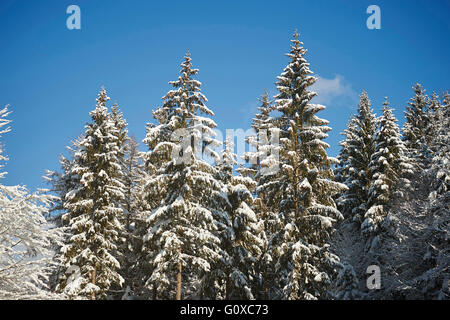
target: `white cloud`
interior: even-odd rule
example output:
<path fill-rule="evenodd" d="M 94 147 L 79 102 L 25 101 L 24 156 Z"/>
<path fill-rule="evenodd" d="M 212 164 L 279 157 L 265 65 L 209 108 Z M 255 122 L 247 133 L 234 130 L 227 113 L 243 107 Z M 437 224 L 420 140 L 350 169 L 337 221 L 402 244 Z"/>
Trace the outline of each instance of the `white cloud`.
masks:
<path fill-rule="evenodd" d="M 351 108 L 358 100 L 358 95 L 351 85 L 346 81 L 344 77 L 340 75 L 336 75 L 333 79 L 327 79 L 319 76 L 315 76 L 318 78 L 316 82 L 311 89 L 319 94 L 312 100 L 316 103 L 336 105 L 347 104 Z"/>

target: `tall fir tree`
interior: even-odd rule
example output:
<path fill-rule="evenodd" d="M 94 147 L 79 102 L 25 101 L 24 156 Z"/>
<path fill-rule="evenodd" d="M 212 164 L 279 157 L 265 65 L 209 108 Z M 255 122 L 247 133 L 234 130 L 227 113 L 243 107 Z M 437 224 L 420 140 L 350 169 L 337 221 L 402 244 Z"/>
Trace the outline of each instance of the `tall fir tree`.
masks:
<path fill-rule="evenodd" d="M 371 172 L 372 180 L 369 190 L 368 209 L 365 215 L 365 219 L 362 225 L 362 233 L 370 235 L 374 235 L 378 233 L 381 224 L 394 200 L 399 202 L 403 197 L 403 191 L 409 189 L 410 182 L 407 177 L 413 173 L 413 167 L 409 159 L 406 155 L 407 151 L 400 134 L 396 119 L 386 97 L 383 106 L 383 113 L 379 119 L 379 127 L 376 134 L 375 143 L 376 147 L 369 166 Z"/>
<path fill-rule="evenodd" d="M 139 145 L 135 137 L 131 136 L 127 141 L 125 145 L 125 155 L 123 163 L 123 169 L 124 199 L 122 204 L 124 212 L 121 223 L 123 224 L 125 229 L 124 258 L 123 272 L 126 284 L 129 289 L 125 288 L 126 292 L 126 297 L 130 298 L 133 296 L 140 296 L 144 293 L 143 279 L 146 272 L 144 267 L 145 263 L 141 253 L 143 244 L 142 239 L 146 234 L 145 218 L 147 207 L 144 194 L 145 194 L 144 187 L 147 176 L 144 170 L 144 165 L 142 159 L 143 153 L 139 151 Z"/>
<path fill-rule="evenodd" d="M 269 100 L 269 96 L 265 90 L 264 93 L 259 100 L 261 104 L 258 108 L 258 112 L 252 120 L 252 127 L 254 131 L 254 134 L 248 137 L 246 141 L 249 147 L 249 151 L 244 154 L 244 157 L 249 166 L 248 168 L 239 168 L 239 171 L 243 174 L 252 178 L 258 183 L 261 177 L 263 169 L 261 162 L 267 157 L 266 150 L 264 150 L 264 146 L 270 141 L 270 130 L 273 126 L 274 119 L 270 114 L 273 110 L 273 102 Z"/>
<path fill-rule="evenodd" d="M 443 116 L 443 107 L 440 100 L 438 95 L 434 91 L 429 100 L 429 105 L 427 110 L 427 114 L 429 119 L 429 129 L 430 127 L 429 134 L 430 135 L 429 142 L 430 152 L 433 152 L 432 147 L 433 142 L 434 138 L 438 135 L 439 131 L 439 125 L 442 121 Z"/>
<path fill-rule="evenodd" d="M 227 200 L 225 195 L 221 192 L 221 184 L 215 179 L 216 173 L 214 167 L 202 158 L 203 154 L 218 159 L 217 153 L 212 149 L 220 144 L 214 139 L 216 123 L 209 117 L 214 113 L 204 104 L 207 100 L 200 90 L 201 83 L 192 77 L 198 73 L 198 69 L 193 69 L 189 52 L 184 58 L 178 80 L 169 83 L 175 88 L 163 96 L 163 105 L 154 112 L 154 117 L 160 122 L 155 126 L 149 126 L 144 141 L 149 147 L 145 160 L 156 166 L 155 173 L 147 183 L 148 198 L 159 199 L 147 220 L 148 232 L 144 239 L 145 243 L 144 249 L 151 273 L 146 282 L 147 286 L 153 293 L 153 298 L 179 299 L 196 297 L 211 298 L 222 289 L 209 286 L 211 278 L 206 275 L 212 271 L 212 266 L 224 257 L 225 253 L 221 247 L 218 232 L 225 227 L 220 225 L 218 217 L 223 217 L 227 220 L 226 213 L 222 209 Z"/>
<path fill-rule="evenodd" d="M 442 103 L 436 111 L 433 123 L 435 130 L 435 135 L 431 143 L 432 156 L 429 173 L 431 180 L 430 193 L 428 197 L 430 203 L 427 215 L 431 217 L 431 224 L 427 227 L 425 242 L 427 245 L 427 251 L 423 259 L 428 262 L 428 269 L 419 277 L 419 281 L 427 288 L 426 295 L 432 299 L 448 300 L 450 296 L 448 288 L 448 284 L 450 277 L 449 263 L 450 259 L 450 248 L 448 244 L 450 237 L 450 157 L 450 95 L 444 92 L 444 98 Z"/>
<path fill-rule="evenodd" d="M 50 186 L 49 193 L 54 194 L 56 197 L 52 203 L 52 206 L 49 211 L 52 212 L 53 220 L 59 225 L 61 225 L 61 217 L 65 210 L 66 195 L 72 190 L 78 187 L 80 179 L 78 175 L 73 173 L 72 170 L 74 163 L 73 159 L 75 154 L 80 147 L 80 143 L 84 138 L 81 136 L 71 142 L 71 145 L 66 147 L 69 154 L 68 156 L 61 154 L 59 158 L 60 171 L 46 170 L 46 174 L 43 178 Z"/>
<path fill-rule="evenodd" d="M 124 197 L 121 176 L 120 153 L 117 128 L 109 115 L 106 104 L 109 99 L 103 86 L 97 98 L 97 104 L 94 110 L 90 112 L 91 122 L 86 124 L 83 139 L 80 143 L 80 149 L 75 153 L 72 173 L 81 177 L 79 186 L 67 193 L 65 207 L 67 212 L 63 217 L 63 222 L 70 228 L 71 236 L 61 249 L 64 264 L 66 271 L 62 276 L 56 290 L 64 292 L 73 297 L 83 297 L 93 299 L 105 298 L 112 285 L 122 286 L 124 280 L 118 272 L 120 268 L 118 257 L 118 238 L 123 231 L 119 219 L 124 214 L 120 204 Z"/>
<path fill-rule="evenodd" d="M 371 103 L 366 92 L 364 90 L 360 96 L 357 114 L 351 118 L 344 133 L 346 138 L 340 143 L 341 147 L 340 161 L 342 161 L 344 181 L 348 188 L 338 200 L 338 202 L 345 210 L 345 215 L 356 222 L 361 223 L 368 208 L 369 191 L 372 181 L 372 173 L 370 169 L 370 162 L 375 150 L 375 135 L 377 127 L 377 119 L 371 108 Z"/>
<path fill-rule="evenodd" d="M 280 221 L 279 216 L 276 212 L 276 206 L 275 201 L 268 201 L 270 197 L 268 194 L 272 192 L 277 192 L 276 188 L 272 188 L 272 182 L 276 181 L 277 177 L 279 145 L 278 146 L 279 130 L 277 126 L 277 119 L 270 114 L 274 111 L 273 101 L 269 100 L 269 96 L 266 90 L 259 100 L 261 105 L 258 108 L 258 112 L 252 120 L 252 127 L 254 130 L 254 135 L 248 136 L 247 142 L 250 150 L 243 155 L 249 166 L 236 169 L 242 176 L 252 180 L 251 184 L 247 183 L 248 189 L 252 192 L 254 197 L 252 209 L 257 215 L 257 219 L 263 222 L 264 226 L 262 253 L 259 257 L 256 268 L 259 275 L 258 283 L 255 289 L 255 297 L 266 299 L 276 295 L 273 291 L 275 280 L 275 265 L 276 261 L 272 257 L 278 238 L 277 230 L 280 228 Z"/>
<path fill-rule="evenodd" d="M 330 273 L 338 262 L 338 258 L 329 252 L 327 242 L 332 231 L 334 222 L 342 217 L 333 200 L 333 196 L 345 189 L 344 185 L 333 181 L 333 172 L 331 167 L 337 160 L 327 156 L 326 150 L 329 146 L 324 140 L 331 129 L 328 125 L 328 121 L 317 117 L 316 113 L 323 110 L 326 106 L 309 103 L 317 94 L 307 89 L 316 82 L 304 56 L 307 52 L 295 31 L 290 51 L 287 55 L 291 60 L 278 78 L 277 87 L 279 94 L 275 97 L 276 110 L 281 113 L 280 120 L 280 144 L 279 179 L 274 185 L 278 190 L 280 216 L 284 227 L 278 231 L 282 240 L 276 249 L 278 282 L 280 287 L 280 299 L 316 299 L 325 297 L 331 277 Z"/>
<path fill-rule="evenodd" d="M 450 153 L 450 130 L 449 132 L 450 124 L 450 95 L 447 91 L 443 96 L 442 104 L 436 111 L 435 118 L 435 136 L 431 143 L 431 147 L 433 154 L 431 169 L 431 173 L 434 179 L 433 186 L 432 197 L 436 197 L 436 195 L 445 195 L 450 188 L 450 161 L 449 157 Z"/>
<path fill-rule="evenodd" d="M 430 120 L 430 113 L 428 112 L 429 104 L 429 100 L 424 90 L 420 84 L 418 83 L 413 87 L 414 95 L 410 100 L 406 109 L 405 115 L 406 121 L 403 127 L 403 135 L 406 147 L 408 148 L 409 157 L 415 161 L 416 172 L 420 172 L 429 168 L 431 155 L 430 154 L 429 145 L 432 139 L 432 126 Z"/>
<path fill-rule="evenodd" d="M 348 218 L 353 218 L 353 209 L 360 207 L 359 199 L 356 194 L 356 185 L 352 184 L 355 182 L 349 177 L 355 175 L 354 169 L 351 165 L 350 159 L 352 161 L 351 155 L 353 148 L 351 147 L 358 136 L 358 128 L 355 116 L 352 114 L 344 130 L 341 134 L 346 138 L 338 143 L 341 147 L 337 158 L 339 162 L 335 167 L 334 172 L 336 181 L 346 184 L 349 189 L 337 198 L 337 204 L 340 211 Z"/>
<path fill-rule="evenodd" d="M 115 204 L 122 209 L 123 215 L 118 217 L 120 223 L 123 227 L 119 235 L 118 250 L 121 254 L 118 258 L 121 268 L 120 272 L 124 279 L 125 286 L 122 288 L 125 292 L 123 296 L 124 299 L 129 298 L 134 294 L 134 285 L 136 281 L 134 277 L 136 270 L 133 269 L 136 259 L 136 255 L 135 251 L 140 249 L 139 245 L 140 241 L 134 241 L 136 235 L 132 227 L 134 224 L 133 218 L 137 218 L 137 200 L 140 194 L 137 189 L 139 181 L 139 154 L 137 142 L 131 140 L 128 134 L 127 123 L 117 103 L 114 103 L 108 116 L 114 127 L 113 133 L 117 146 L 117 157 L 120 168 L 119 174 L 117 178 L 122 184 L 124 197 Z"/>
<path fill-rule="evenodd" d="M 234 146 L 230 138 L 227 138 L 224 149 L 222 153 L 222 161 L 217 166 L 220 181 L 224 184 L 224 190 L 226 191 L 229 203 L 228 212 L 230 219 L 230 224 L 228 230 L 228 235 L 221 241 L 226 245 L 227 255 L 229 262 L 226 266 L 226 299 L 255 299 L 258 295 L 258 290 L 263 280 L 259 269 L 258 263 L 262 254 L 265 244 L 264 221 L 259 219 L 253 208 L 253 198 L 249 188 L 254 188 L 255 182 L 250 177 L 238 176 L 233 176 L 233 167 L 237 162 L 237 157 L 233 150 Z"/>

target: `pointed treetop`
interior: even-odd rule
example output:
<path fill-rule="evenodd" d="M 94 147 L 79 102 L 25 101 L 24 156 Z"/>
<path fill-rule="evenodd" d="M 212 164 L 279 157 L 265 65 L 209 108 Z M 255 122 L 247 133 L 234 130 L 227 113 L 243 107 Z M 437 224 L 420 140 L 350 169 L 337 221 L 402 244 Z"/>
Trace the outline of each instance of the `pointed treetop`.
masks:
<path fill-rule="evenodd" d="M 415 92 L 414 97 L 412 97 L 408 103 L 409 107 L 407 107 L 407 109 L 406 113 L 407 113 L 412 111 L 415 115 L 418 111 L 420 114 L 424 112 L 427 107 L 428 101 L 428 96 L 424 93 L 427 91 L 423 88 L 421 84 L 417 83 L 413 86 L 414 94 Z"/>
<path fill-rule="evenodd" d="M 107 94 L 106 90 L 104 86 L 102 86 L 100 91 L 96 100 L 96 108 L 89 113 L 94 121 L 98 121 L 102 118 L 106 117 L 108 111 L 106 106 L 106 102 L 110 100 L 110 97 L 107 96 Z M 101 116 L 100 118 L 99 116 L 100 114 Z"/>
<path fill-rule="evenodd" d="M 190 76 L 195 75 L 197 74 L 199 70 L 197 69 L 192 69 L 192 60 L 191 55 L 189 51 L 187 51 L 184 57 L 184 61 L 181 64 L 181 68 L 180 73 L 185 80 L 189 80 L 190 78 Z M 174 82 L 170 82 L 168 83 L 172 83 Z"/>
<path fill-rule="evenodd" d="M 97 100 L 96 99 L 97 103 L 99 103 L 105 102 L 111 99 L 107 96 L 107 93 L 105 88 L 102 84 L 101 88 L 100 92 L 99 92 Z"/>
<path fill-rule="evenodd" d="M 364 118 L 371 113 L 371 102 L 366 91 L 364 90 L 363 90 L 360 96 L 360 101 L 358 107 L 359 114 L 363 116 Z"/>
<path fill-rule="evenodd" d="M 440 105 L 439 96 L 435 91 L 433 91 L 431 96 L 431 100 L 430 103 L 432 108 L 436 109 L 436 107 Z"/>
<path fill-rule="evenodd" d="M 416 95 L 424 95 L 426 91 L 420 83 L 416 82 L 416 84 L 412 87 Z"/>
<path fill-rule="evenodd" d="M 291 45 L 291 49 L 292 49 L 291 53 L 292 53 L 299 51 L 303 56 L 307 51 L 307 50 L 303 48 L 303 42 L 299 40 L 299 36 L 300 36 L 296 28 L 293 35 L 293 39 L 289 41 L 294 45 Z"/>
<path fill-rule="evenodd" d="M 269 95 L 266 89 L 264 89 L 264 92 L 258 100 L 259 101 L 262 103 L 262 107 L 258 107 L 258 110 L 262 110 L 262 108 L 266 107 L 270 104 Z"/>

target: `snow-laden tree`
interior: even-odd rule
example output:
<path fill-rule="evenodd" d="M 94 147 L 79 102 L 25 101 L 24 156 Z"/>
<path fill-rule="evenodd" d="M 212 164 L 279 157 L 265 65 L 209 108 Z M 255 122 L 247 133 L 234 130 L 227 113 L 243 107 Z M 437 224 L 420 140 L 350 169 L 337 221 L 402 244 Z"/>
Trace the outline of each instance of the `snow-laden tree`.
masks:
<path fill-rule="evenodd" d="M 403 127 L 403 136 L 405 144 L 408 149 L 408 156 L 415 161 L 416 169 L 419 173 L 429 168 L 431 155 L 430 154 L 429 145 L 432 139 L 432 134 L 433 130 L 428 111 L 429 105 L 429 100 L 424 90 L 420 84 L 413 85 L 414 95 L 410 100 L 406 109 L 405 115 L 406 121 Z"/>
<path fill-rule="evenodd" d="M 29 193 L 25 187 L 20 185 L 12 186 L 7 186 L 0 184 L 0 299 L 52 299 L 63 298 L 62 295 L 53 294 L 50 290 L 50 276 L 57 266 L 52 259 L 54 246 L 58 244 L 61 238 L 61 230 L 53 227 L 46 219 L 53 197 L 39 193 Z M 5 118 L 10 114 L 7 106 L 0 110 L 0 137 L 11 130 L 6 127 L 11 121 Z M 7 157 L 3 153 L 3 146 L 0 144 L 0 161 L 8 161 Z M 0 179 L 7 174 L 3 170 L 0 174 Z M 1 163 L 0 168 L 5 166 Z"/>
<path fill-rule="evenodd" d="M 383 112 L 378 121 L 379 127 L 376 133 L 375 142 L 376 147 L 369 166 L 372 178 L 371 185 L 369 189 L 368 209 L 364 217 L 365 219 L 361 226 L 363 234 L 374 235 L 378 233 L 381 223 L 386 216 L 390 206 L 393 201 L 401 201 L 403 198 L 403 190 L 408 190 L 410 183 L 407 177 L 413 174 L 413 167 L 407 155 L 407 150 L 401 138 L 400 131 L 395 117 L 386 97 L 383 106 Z"/>
<path fill-rule="evenodd" d="M 229 262 L 226 266 L 226 290 L 225 299 L 255 299 L 259 294 L 258 290 L 263 280 L 260 272 L 258 263 L 266 243 L 264 231 L 264 221 L 259 218 L 252 208 L 253 204 L 253 198 L 248 186 L 254 189 L 255 181 L 249 177 L 239 176 L 233 176 L 233 167 L 237 162 L 237 157 L 233 150 L 234 146 L 230 138 L 227 138 L 222 154 L 222 161 L 217 166 L 219 176 L 219 180 L 223 183 L 229 201 L 228 212 L 230 219 L 230 225 L 227 231 L 227 236 L 223 238 L 222 243 L 226 243 L 227 256 L 229 257 Z"/>
<path fill-rule="evenodd" d="M 353 208 L 356 208 L 360 206 L 359 200 L 354 191 L 357 187 L 353 185 L 353 181 L 349 177 L 355 174 L 354 169 L 351 165 L 350 160 L 354 158 L 350 156 L 353 149 L 352 145 L 358 136 L 358 129 L 355 116 L 352 114 L 344 130 L 341 134 L 346 138 L 338 143 L 341 147 L 337 158 L 339 162 L 335 167 L 334 172 L 336 181 L 346 184 L 349 189 L 337 198 L 336 202 L 340 211 L 347 217 L 353 218 L 352 213 Z"/>
<path fill-rule="evenodd" d="M 138 148 L 139 145 L 135 137 L 131 137 L 127 142 L 125 146 L 125 156 L 123 166 L 123 176 L 125 188 L 125 192 L 124 207 L 126 220 L 125 224 L 128 231 L 132 231 L 134 219 L 133 218 L 134 215 L 139 215 L 142 209 L 143 204 L 142 193 L 143 195 L 142 187 L 144 180 L 144 166 L 142 162 L 142 154 Z"/>
<path fill-rule="evenodd" d="M 120 163 L 122 168 L 120 172 L 124 177 L 125 163 L 125 159 L 126 145 L 130 139 L 128 135 L 127 123 L 123 116 L 123 114 L 119 108 L 118 104 L 115 102 L 111 108 L 111 111 L 108 115 L 109 119 L 112 123 L 113 130 L 112 128 L 111 134 L 115 136 L 114 140 L 117 146 L 116 151 L 116 157 Z"/>
<path fill-rule="evenodd" d="M 443 104 L 440 108 L 436 110 L 435 121 L 436 119 L 435 127 L 436 133 L 434 138 L 430 144 L 433 151 L 433 155 L 431 167 L 431 173 L 434 179 L 433 186 L 432 197 L 436 197 L 438 195 L 443 195 L 449 191 L 450 175 L 449 168 L 450 164 L 449 157 L 450 145 L 449 141 L 450 137 L 450 96 L 447 92 L 444 96 Z"/>
<path fill-rule="evenodd" d="M 145 263 L 142 254 L 142 240 L 146 232 L 146 224 L 145 222 L 147 206 L 145 199 L 145 194 L 144 187 L 147 176 L 144 170 L 144 165 L 142 159 L 143 153 L 139 151 L 139 145 L 135 137 L 131 136 L 127 141 L 125 145 L 125 156 L 122 165 L 124 192 L 125 196 L 122 203 L 124 214 L 121 221 L 125 229 L 125 235 L 124 262 L 122 268 L 129 296 L 142 295 L 144 290 L 143 281 L 145 270 L 144 265 Z"/>
<path fill-rule="evenodd" d="M 144 251 L 151 271 L 145 285 L 153 292 L 153 298 L 191 298 L 197 296 L 203 298 L 215 298 L 220 289 L 208 285 L 215 282 L 205 275 L 212 271 L 212 266 L 225 256 L 217 232 L 227 227 L 220 221 L 228 221 L 227 213 L 223 209 L 227 201 L 226 194 L 221 191 L 221 184 L 216 178 L 215 168 L 202 157 L 211 157 L 215 160 L 220 156 L 212 149 L 221 144 L 214 138 L 216 123 L 208 116 L 213 116 L 213 112 L 204 104 L 207 100 L 200 90 L 201 83 L 193 78 L 198 73 L 198 69 L 193 69 L 189 52 L 182 63 L 179 79 L 169 83 L 174 87 L 163 98 L 163 105 L 153 113 L 158 125 L 147 127 L 147 134 L 144 142 L 150 148 L 146 155 L 146 161 L 156 171 L 146 183 L 149 201 L 156 204 L 147 219 L 148 231 L 144 239 Z"/>
<path fill-rule="evenodd" d="M 279 120 L 280 134 L 279 179 L 272 183 L 272 190 L 277 190 L 272 200 L 277 201 L 283 227 L 278 233 L 280 240 L 275 251 L 277 256 L 276 272 L 278 279 L 278 285 L 281 289 L 279 298 L 288 299 L 316 299 L 325 297 L 330 280 L 330 273 L 338 262 L 338 257 L 329 252 L 327 242 L 332 231 L 334 222 L 342 217 L 333 200 L 334 195 L 347 188 L 343 185 L 334 181 L 331 166 L 338 161 L 328 156 L 326 150 L 329 146 L 324 140 L 331 129 L 328 125 L 328 121 L 320 118 L 315 114 L 326 108 L 322 105 L 309 103 L 317 94 L 308 89 L 316 80 L 309 68 L 309 64 L 304 57 L 307 51 L 295 32 L 290 51 L 287 55 L 291 60 L 278 79 L 277 86 L 278 92 L 275 103 L 276 109 L 281 115 Z"/>
<path fill-rule="evenodd" d="M 80 147 L 80 143 L 84 138 L 81 136 L 71 142 L 71 145 L 66 147 L 69 154 L 68 156 L 61 154 L 59 158 L 60 171 L 46 170 L 46 175 L 42 177 L 50 186 L 49 192 L 55 196 L 50 209 L 52 220 L 56 222 L 58 225 L 62 225 L 61 221 L 61 217 L 65 210 L 66 194 L 79 186 L 80 181 L 80 177 L 72 172 L 72 169 L 74 165 L 74 160 L 73 162 L 74 155 Z"/>
<path fill-rule="evenodd" d="M 72 173 L 79 176 L 80 180 L 79 185 L 66 194 L 65 207 L 67 211 L 62 218 L 63 223 L 70 228 L 70 236 L 60 251 L 66 271 L 61 276 L 57 290 L 63 292 L 72 297 L 82 297 L 94 299 L 106 297 L 111 286 L 121 286 L 124 280 L 118 272 L 120 268 L 118 248 L 119 237 L 122 232 L 123 228 L 119 220 L 123 214 L 123 210 L 120 205 L 124 197 L 124 186 L 121 180 L 122 175 L 120 161 L 121 152 L 118 139 L 118 130 L 111 118 L 106 105 L 109 98 L 103 86 L 97 98 L 96 108 L 90 112 L 91 122 L 86 124 L 83 138 L 80 142 L 80 147 L 74 155 L 74 163 L 72 169 Z"/>
<path fill-rule="evenodd" d="M 239 172 L 246 176 L 253 178 L 257 184 L 263 174 L 261 162 L 270 155 L 266 153 L 271 150 L 263 149 L 270 141 L 270 129 L 274 127 L 274 119 L 270 114 L 273 110 L 273 103 L 270 99 L 266 91 L 264 91 L 264 94 L 258 99 L 261 103 L 255 116 L 252 120 L 252 127 L 254 131 L 254 134 L 249 136 L 246 141 L 249 147 L 249 151 L 245 152 L 244 158 L 249 165 L 248 167 L 242 167 L 238 169 Z"/>
<path fill-rule="evenodd" d="M 117 157 L 120 168 L 119 174 L 117 178 L 123 185 L 123 191 L 124 197 L 115 204 L 123 210 L 123 215 L 118 216 L 120 223 L 123 227 L 122 231 L 119 235 L 119 245 L 118 249 L 121 254 L 118 260 L 121 266 L 120 272 L 124 279 L 125 286 L 122 287 L 129 299 L 135 294 L 135 284 L 141 282 L 136 277 L 137 270 L 136 266 L 142 246 L 142 240 L 143 234 L 136 230 L 136 225 L 142 217 L 140 215 L 142 207 L 142 181 L 143 175 L 140 154 L 137 141 L 130 138 L 128 134 L 127 123 L 117 103 L 114 103 L 109 114 L 109 118 L 115 129 L 111 132 L 116 136 L 117 152 Z"/>
<path fill-rule="evenodd" d="M 429 208 L 429 215 L 433 218 L 431 224 L 428 228 L 426 233 L 427 237 L 425 242 L 427 245 L 427 250 L 424 258 L 428 263 L 428 268 L 418 279 L 419 284 L 427 288 L 426 292 L 429 298 L 444 299 L 448 300 L 450 297 L 449 289 L 450 275 L 450 248 L 448 244 L 450 237 L 450 130 L 450 98 L 448 94 L 444 94 L 443 104 L 434 110 L 433 124 L 435 128 L 435 135 L 430 144 L 433 153 L 429 173 L 431 177 L 431 191 L 428 199 L 430 203 Z"/>
<path fill-rule="evenodd" d="M 429 128 L 428 132 L 430 137 L 429 146 L 430 152 L 432 153 L 436 151 L 433 147 L 433 141 L 439 133 L 439 127 L 443 120 L 444 115 L 443 112 L 444 109 L 442 105 L 438 95 L 434 92 L 433 92 L 430 99 L 429 98 L 429 103 L 427 111 L 427 115 L 429 119 Z"/>
<path fill-rule="evenodd" d="M 272 187 L 272 182 L 276 183 L 278 175 L 279 129 L 277 126 L 277 119 L 270 114 L 275 110 L 266 90 L 260 99 L 260 105 L 258 108 L 258 112 L 252 120 L 252 127 L 254 130 L 254 135 L 249 136 L 247 140 L 249 147 L 249 151 L 244 154 L 244 159 L 249 163 L 249 167 L 241 167 L 235 170 L 243 177 L 251 179 L 252 183 L 244 183 L 254 196 L 254 198 L 251 208 L 257 214 L 257 219 L 263 222 L 264 226 L 264 244 L 262 248 L 262 253 L 259 257 L 256 268 L 260 276 L 256 291 L 256 298 L 260 298 L 267 299 L 272 296 L 275 296 L 273 283 L 275 283 L 275 266 L 276 260 L 272 256 L 279 235 L 277 231 L 280 227 L 280 220 L 277 211 L 278 209 L 275 201 L 269 201 L 271 193 L 278 193 L 277 189 Z"/>
<path fill-rule="evenodd" d="M 377 119 L 371 108 L 371 103 L 366 92 L 364 90 L 360 96 L 357 114 L 350 119 L 346 129 L 344 132 L 345 138 L 340 144 L 342 149 L 339 157 L 342 167 L 342 172 L 341 176 L 345 176 L 344 180 L 340 179 L 347 185 L 348 189 L 337 201 L 344 210 L 345 216 L 350 218 L 354 221 L 361 223 L 364 219 L 364 215 L 368 208 L 369 191 L 372 181 L 372 173 L 370 169 L 370 162 L 375 150 L 375 135 L 377 127 Z"/>

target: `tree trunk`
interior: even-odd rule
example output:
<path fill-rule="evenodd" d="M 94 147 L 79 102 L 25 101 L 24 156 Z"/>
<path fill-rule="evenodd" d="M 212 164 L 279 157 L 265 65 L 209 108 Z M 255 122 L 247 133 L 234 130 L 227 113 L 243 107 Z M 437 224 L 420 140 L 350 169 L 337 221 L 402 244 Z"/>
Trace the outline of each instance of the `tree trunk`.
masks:
<path fill-rule="evenodd" d="M 96 280 L 96 268 L 95 266 L 92 272 L 92 278 L 91 280 L 92 284 L 96 285 L 95 284 Z M 92 292 L 91 297 L 92 300 L 95 300 L 95 292 Z"/>
<path fill-rule="evenodd" d="M 181 300 L 181 277 L 182 267 L 181 260 L 178 263 L 177 283 L 176 292 L 176 300 Z M 179 250 L 179 255 L 181 255 L 181 247 L 179 247 L 178 252 Z M 180 259 L 182 258 L 178 258 Z"/>
<path fill-rule="evenodd" d="M 157 290 L 155 285 L 153 285 L 153 299 L 151 300 L 157 300 Z"/>
<path fill-rule="evenodd" d="M 230 283 L 230 275 L 229 277 L 230 272 L 228 270 L 226 280 L 226 291 L 225 298 L 226 300 L 230 300 L 230 290 L 231 292 Z"/>

